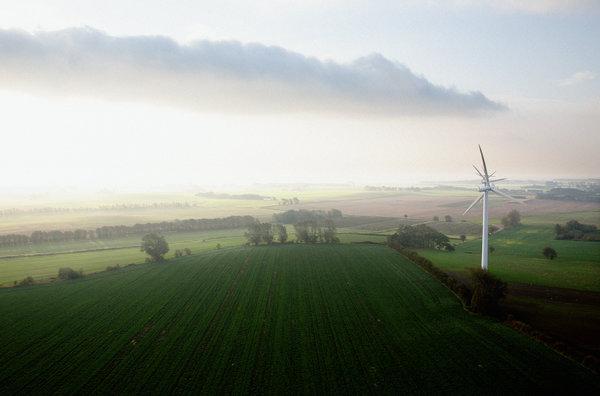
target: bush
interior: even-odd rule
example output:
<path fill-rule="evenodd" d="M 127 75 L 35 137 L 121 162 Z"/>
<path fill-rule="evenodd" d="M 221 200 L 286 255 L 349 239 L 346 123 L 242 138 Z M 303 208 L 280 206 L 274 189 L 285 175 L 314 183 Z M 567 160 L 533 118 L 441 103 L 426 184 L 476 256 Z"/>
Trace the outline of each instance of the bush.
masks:
<path fill-rule="evenodd" d="M 188 256 L 192 254 L 192 253 L 191 249 L 187 248 L 183 248 L 185 249 L 183 250 L 185 255 Z M 217 245 L 220 247 L 220 244 Z"/>
<path fill-rule="evenodd" d="M 183 252 L 181 250 L 177 249 L 174 254 L 174 257 L 181 257 L 183 256 Z"/>
<path fill-rule="evenodd" d="M 471 309 L 475 312 L 487 315 L 498 316 L 501 314 L 500 303 L 506 296 L 507 288 L 507 284 L 494 276 L 488 272 L 481 269 L 471 270 L 471 277 L 473 284 L 473 292 L 471 300 Z"/>
<path fill-rule="evenodd" d="M 542 253 L 545 258 L 548 259 L 552 260 L 557 257 L 557 254 L 556 250 L 549 246 L 547 246 L 543 248 Z"/>
<path fill-rule="evenodd" d="M 108 266 L 106 267 L 106 271 L 114 271 L 120 269 L 120 265 L 118 264 L 114 266 Z"/>
<path fill-rule="evenodd" d="M 502 223 L 504 227 L 508 228 L 515 227 L 521 225 L 521 216 L 519 212 L 513 208 L 506 216 L 502 218 Z"/>
<path fill-rule="evenodd" d="M 83 277 L 83 273 L 80 269 L 80 271 L 76 271 L 69 267 L 64 267 L 59 269 L 58 275 L 59 279 L 67 280 L 80 278 Z"/>
<path fill-rule="evenodd" d="M 35 282 L 34 280 L 30 275 L 19 282 L 19 286 L 29 286 L 34 284 Z"/>

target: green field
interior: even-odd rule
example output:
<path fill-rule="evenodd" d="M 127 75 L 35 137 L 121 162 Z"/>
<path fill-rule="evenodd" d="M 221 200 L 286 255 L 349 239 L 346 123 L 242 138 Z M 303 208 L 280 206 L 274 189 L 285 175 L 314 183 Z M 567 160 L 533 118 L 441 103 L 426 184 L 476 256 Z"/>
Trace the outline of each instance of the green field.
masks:
<path fill-rule="evenodd" d="M 35 280 L 43 280 L 57 276 L 58 269 L 62 267 L 70 267 L 77 270 L 81 269 L 87 274 L 105 270 L 107 266 L 135 264 L 143 263 L 147 256 L 140 251 L 141 235 L 121 238 L 104 240 L 39 244 L 0 249 L 0 286 L 12 286 L 15 281 L 19 281 L 28 276 L 32 276 Z M 172 257 L 176 249 L 190 248 L 194 252 L 198 252 L 216 249 L 217 243 L 224 247 L 239 246 L 245 243 L 244 229 L 230 230 L 165 234 L 171 249 L 166 258 Z M 6 256 L 20 255 L 15 257 Z"/>
<path fill-rule="evenodd" d="M 600 292 L 600 243 L 579 241 L 555 240 L 553 228 L 551 224 L 543 225 L 534 225 L 523 225 L 513 229 L 505 229 L 491 236 L 489 244 L 495 248 L 494 253 L 490 254 L 489 263 L 490 271 L 508 282 L 567 288 Z M 468 268 L 477 268 L 480 264 L 481 240 L 476 239 L 457 244 L 455 252 L 450 253 L 433 250 L 425 250 L 419 251 L 422 255 L 428 258 L 441 268 L 452 272 L 465 273 Z M 552 261 L 545 259 L 542 255 L 542 249 L 546 246 L 552 246 L 558 253 L 558 258 Z"/>
<path fill-rule="evenodd" d="M 0 289 L 0 390 L 3 394 L 26 393 L 279 393 L 570 393 L 600 393 L 600 378 L 567 359 L 501 324 L 468 313 L 445 287 L 391 249 L 370 245 L 300 245 L 296 244 L 224 249 L 159 263 L 139 266 L 46 285 Z"/>
<path fill-rule="evenodd" d="M 140 251 L 141 235 L 113 239 L 86 241 L 80 241 L 26 245 L 0 248 L 0 287 L 13 286 L 15 281 L 20 281 L 30 275 L 36 280 L 46 280 L 57 276 L 60 267 L 70 267 L 77 270 L 81 269 L 87 274 L 103 271 L 109 266 L 135 264 L 143 263 L 147 256 Z M 172 258 L 176 249 L 190 248 L 193 252 L 199 252 L 216 249 L 218 243 L 222 248 L 245 245 L 244 229 L 214 231 L 174 233 L 165 234 L 171 250 L 165 257 Z M 361 230 L 345 229 L 338 235 L 342 243 L 351 243 L 367 241 L 385 243 L 386 236 Z M 295 238 L 292 227 L 288 227 L 290 241 Z"/>

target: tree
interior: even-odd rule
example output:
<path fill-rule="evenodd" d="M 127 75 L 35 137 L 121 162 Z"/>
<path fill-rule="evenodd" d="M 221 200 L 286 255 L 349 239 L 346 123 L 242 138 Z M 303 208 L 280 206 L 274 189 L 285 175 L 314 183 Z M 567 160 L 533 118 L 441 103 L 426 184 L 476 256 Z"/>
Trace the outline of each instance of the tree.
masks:
<path fill-rule="evenodd" d="M 282 224 L 277 224 L 276 226 L 278 238 L 278 242 L 283 244 L 287 242 L 288 237 L 287 230 L 286 226 Z"/>
<path fill-rule="evenodd" d="M 404 214 L 404 218 L 407 219 L 408 217 L 408 215 L 406 214 Z"/>
<path fill-rule="evenodd" d="M 177 249 L 174 254 L 174 257 L 181 257 L 183 256 L 183 252 L 181 250 Z"/>
<path fill-rule="evenodd" d="M 255 246 L 263 242 L 268 244 L 272 243 L 274 238 L 273 233 L 273 227 L 271 223 L 261 223 L 257 221 L 248 225 L 248 230 L 245 235 L 249 243 L 254 244 Z"/>
<path fill-rule="evenodd" d="M 491 254 L 495 252 L 495 247 L 493 246 L 489 246 L 489 253 Z"/>
<path fill-rule="evenodd" d="M 439 220 L 439 216 L 435 215 L 437 216 L 433 216 L 432 220 L 435 222 L 439 222 L 440 218 Z"/>
<path fill-rule="evenodd" d="M 325 221 L 325 227 L 323 231 L 322 232 L 323 242 L 328 243 L 337 243 L 340 241 L 339 240 L 336 235 L 337 231 L 336 227 L 334 223 L 331 219 L 329 219 Z"/>
<path fill-rule="evenodd" d="M 389 237 L 389 241 L 392 246 L 397 246 L 405 248 L 426 248 L 445 249 L 446 245 L 449 244 L 449 240 L 447 236 L 424 224 L 421 224 L 412 226 L 406 225 L 401 225 L 396 233 Z"/>
<path fill-rule="evenodd" d="M 294 226 L 296 237 L 299 242 L 310 243 L 316 243 L 322 240 L 322 231 L 317 221 L 302 221 L 294 224 Z"/>
<path fill-rule="evenodd" d="M 189 255 L 193 254 L 192 253 L 191 249 L 188 248 L 184 248 L 184 254 L 189 256 Z"/>
<path fill-rule="evenodd" d="M 451 216 L 450 215 L 446 215 L 444 216 L 445 222 L 452 222 L 453 220 Z"/>
<path fill-rule="evenodd" d="M 504 217 L 502 219 L 502 223 L 504 227 L 508 228 L 515 227 L 521 225 L 521 216 L 520 214 L 517 210 L 513 209 Z"/>
<path fill-rule="evenodd" d="M 169 251 L 169 246 L 167 242 L 164 237 L 158 234 L 154 233 L 150 233 L 145 235 L 142 239 L 141 251 L 142 251 L 149 255 L 153 261 L 161 261 L 164 259 L 164 255 Z"/>
<path fill-rule="evenodd" d="M 261 242 L 262 238 L 261 231 L 262 233 L 261 223 L 259 222 L 256 222 L 249 224 L 247 228 L 247 233 L 246 231 L 245 236 L 250 244 L 258 245 Z"/>
<path fill-rule="evenodd" d="M 460 238 L 461 242 L 463 242 L 463 244 L 466 240 L 466 235 L 462 234 L 461 234 L 459 238 Z"/>
<path fill-rule="evenodd" d="M 556 250 L 549 246 L 545 246 L 547 247 L 544 247 L 542 252 L 543 256 L 547 259 L 552 260 L 557 257 L 557 253 Z"/>
<path fill-rule="evenodd" d="M 261 240 L 267 244 L 271 244 L 273 241 L 274 237 L 273 232 L 273 228 L 271 223 L 262 223 L 260 224 L 261 232 Z"/>

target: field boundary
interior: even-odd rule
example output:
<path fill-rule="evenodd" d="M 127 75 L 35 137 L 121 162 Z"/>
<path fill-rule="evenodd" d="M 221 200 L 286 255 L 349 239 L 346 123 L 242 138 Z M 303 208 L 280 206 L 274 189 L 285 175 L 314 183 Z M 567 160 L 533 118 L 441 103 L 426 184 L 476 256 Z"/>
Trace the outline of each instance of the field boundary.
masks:
<path fill-rule="evenodd" d="M 505 312 L 507 317 L 501 320 L 502 324 L 544 345 L 555 352 L 590 371 L 596 374 L 600 374 L 600 360 L 597 356 L 585 353 L 578 349 L 577 346 L 558 340 L 554 337 L 543 332 L 520 320 L 515 319 L 512 312 Z M 455 291 L 452 286 L 447 283 L 456 284 L 456 287 L 464 286 L 469 290 L 469 294 L 473 293 L 462 281 L 443 271 L 434 265 L 430 260 L 423 257 L 412 251 L 408 251 L 399 247 L 389 246 L 395 250 L 410 261 L 435 278 L 456 296 L 462 304 L 464 310 L 471 314 L 493 318 L 489 316 L 477 314 L 469 309 L 470 306 L 465 299 L 466 295 L 463 296 Z"/>

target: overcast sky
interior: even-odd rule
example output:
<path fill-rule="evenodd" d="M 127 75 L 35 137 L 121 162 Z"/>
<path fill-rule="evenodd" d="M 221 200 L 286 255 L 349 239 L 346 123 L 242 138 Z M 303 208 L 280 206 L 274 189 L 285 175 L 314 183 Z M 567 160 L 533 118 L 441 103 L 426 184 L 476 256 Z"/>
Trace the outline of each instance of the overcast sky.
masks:
<path fill-rule="evenodd" d="M 324 1 L 258 0 L 253 2 L 221 1 L 25 1 L 0 3 L 0 117 L 2 187 L 20 186 L 151 187 L 156 185 L 272 182 L 329 182 L 394 183 L 469 177 L 481 143 L 498 175 L 514 178 L 599 177 L 600 163 L 600 0 L 499 1 Z"/>

